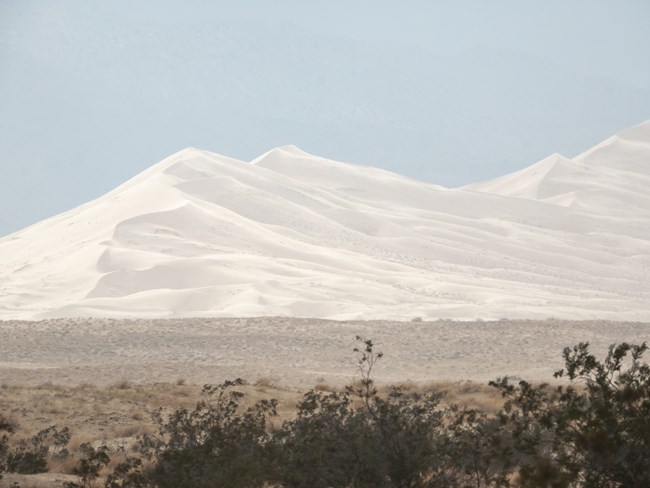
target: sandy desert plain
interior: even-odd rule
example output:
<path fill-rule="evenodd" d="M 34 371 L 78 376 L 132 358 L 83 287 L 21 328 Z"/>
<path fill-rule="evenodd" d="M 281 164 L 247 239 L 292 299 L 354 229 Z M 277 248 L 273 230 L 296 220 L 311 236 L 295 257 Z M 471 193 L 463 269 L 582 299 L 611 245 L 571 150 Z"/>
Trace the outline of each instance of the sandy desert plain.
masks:
<path fill-rule="evenodd" d="M 354 380 L 357 373 L 353 350 L 356 336 L 372 339 L 384 355 L 376 369 L 376 380 L 381 383 L 471 380 L 485 382 L 505 375 L 539 381 L 551 381 L 553 372 L 562 367 L 561 349 L 589 340 L 593 351 L 602 357 L 610 344 L 624 341 L 639 343 L 650 337 L 650 323 L 602 321 L 529 320 L 469 321 L 347 321 L 270 317 L 251 318 L 136 320 L 101 319 L 55 319 L 39 321 L 0 321 L 0 340 L 3 353 L 0 368 L 2 384 L 10 386 L 36 386 L 45 384 L 71 386 L 89 383 L 104 386 L 124 381 L 140 384 L 164 382 L 172 383 L 181 378 L 192 384 L 215 383 L 240 377 L 253 383 L 263 379 L 281 387 L 306 389 L 320 383 L 341 386 Z"/>

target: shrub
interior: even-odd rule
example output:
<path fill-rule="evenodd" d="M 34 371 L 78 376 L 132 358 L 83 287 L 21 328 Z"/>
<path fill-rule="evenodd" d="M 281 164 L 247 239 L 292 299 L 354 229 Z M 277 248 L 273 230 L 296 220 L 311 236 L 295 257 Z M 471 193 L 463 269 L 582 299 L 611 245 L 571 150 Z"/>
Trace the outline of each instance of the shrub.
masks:
<path fill-rule="evenodd" d="M 17 446 L 12 450 L 7 449 L 4 458 L 4 463 L 6 471 L 24 474 L 33 474 L 46 472 L 48 455 L 56 455 L 62 458 L 67 456 L 69 452 L 65 448 L 71 438 L 68 427 L 58 431 L 53 425 L 40 431 L 29 440 L 23 440 L 19 441 Z"/>
<path fill-rule="evenodd" d="M 568 386 L 558 386 L 554 390 L 545 385 L 534 387 L 524 380 L 512 386 L 506 378 L 493 383 L 507 399 L 504 409 L 500 414 L 502 423 L 506 428 L 519 455 L 517 459 L 520 486 L 631 487 L 650 486 L 650 366 L 640 361 L 647 348 L 647 344 L 633 345 L 625 343 L 610 346 L 608 354 L 602 363 L 589 352 L 589 343 L 581 343 L 573 348 L 564 348 L 565 368 L 554 374 L 558 378 L 566 377 L 570 382 Z"/>
<path fill-rule="evenodd" d="M 324 393 L 312 390 L 307 392 L 299 405 L 296 418 L 286 422 L 274 437 L 278 470 L 275 482 L 281 486 L 346 487 L 434 487 L 497 486 L 507 478 L 497 468 L 503 467 L 503 463 L 495 463 L 497 451 L 486 447 L 490 443 L 483 443 L 488 437 L 482 426 L 487 418 L 474 411 L 453 407 L 441 407 L 441 393 L 422 394 L 415 392 L 409 393 L 398 387 L 391 388 L 385 396 L 379 396 L 372 377 L 373 367 L 383 354 L 375 352 L 372 341 L 356 337 L 360 344 L 357 348 L 360 381 L 343 392 Z"/>
<path fill-rule="evenodd" d="M 205 385 L 202 392 L 205 399 L 198 403 L 194 410 L 178 409 L 165 420 L 159 411 L 155 418 L 159 428 L 159 437 L 146 437 L 141 443 L 146 454 L 154 456 L 156 461 L 148 476 L 153 483 L 161 488 L 188 486 L 199 488 L 217 486 L 246 487 L 263 486 L 267 469 L 264 447 L 269 437 L 266 429 L 268 418 L 276 415 L 276 400 L 264 400 L 241 412 L 240 400 L 244 394 L 232 388 L 243 384 L 241 378 L 215 386 Z"/>
<path fill-rule="evenodd" d="M 108 454 L 108 447 L 102 446 L 95 448 L 89 443 L 85 443 L 80 446 L 80 450 L 83 456 L 80 461 L 79 465 L 72 471 L 81 478 L 79 483 L 69 482 L 64 483 L 64 488 L 89 488 L 93 486 L 94 482 L 99 476 L 100 472 L 110 461 Z"/>
<path fill-rule="evenodd" d="M 2 414 L 0 412 L 0 434 L 1 432 L 0 441 L 0 481 L 2 478 L 2 473 L 7 470 L 6 461 L 7 456 L 9 451 L 9 435 L 14 433 L 16 428 L 15 424 L 8 419 Z"/>

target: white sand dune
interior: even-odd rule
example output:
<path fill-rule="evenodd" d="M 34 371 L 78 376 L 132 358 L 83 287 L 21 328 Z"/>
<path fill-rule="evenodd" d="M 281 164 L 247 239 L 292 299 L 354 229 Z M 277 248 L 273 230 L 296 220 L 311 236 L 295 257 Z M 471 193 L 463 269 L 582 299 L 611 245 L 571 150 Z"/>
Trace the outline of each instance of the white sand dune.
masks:
<path fill-rule="evenodd" d="M 650 320 L 650 126 L 650 121 L 622 132 L 571 160 L 556 154 L 524 170 L 487 182 L 452 190 L 417 181 L 382 170 L 346 164 L 310 155 L 291 145 L 275 149 L 249 163 L 192 148 L 174 154 L 100 198 L 0 239 L 0 319 L 23 319 L 75 316 L 145 317 L 196 316 L 288 316 L 338 319 L 481 318 L 546 318 Z"/>

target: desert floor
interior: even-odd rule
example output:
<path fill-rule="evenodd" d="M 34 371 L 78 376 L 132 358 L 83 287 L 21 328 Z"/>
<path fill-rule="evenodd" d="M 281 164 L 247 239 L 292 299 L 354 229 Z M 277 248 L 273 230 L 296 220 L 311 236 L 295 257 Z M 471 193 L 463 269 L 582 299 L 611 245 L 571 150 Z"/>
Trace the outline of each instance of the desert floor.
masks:
<path fill-rule="evenodd" d="M 341 322 L 317 319 L 260 317 L 246 318 L 139 320 L 92 319 L 56 319 L 36 322 L 18 321 L 0 321 L 0 383 L 9 386 L 36 386 L 46 384 L 72 386 L 86 384 L 104 386 L 123 381 L 139 384 L 173 383 L 180 379 L 190 384 L 216 383 L 239 376 L 252 383 L 264 379 L 281 387 L 308 388 L 318 383 L 341 385 L 353 380 L 357 373 L 354 349 L 357 335 L 373 340 L 384 356 L 377 366 L 375 377 L 379 383 L 473 380 L 481 383 L 505 375 L 534 380 L 552 380 L 552 373 L 563 366 L 561 349 L 588 340 L 599 357 L 606 353 L 608 344 L 622 341 L 639 342 L 650 339 L 650 323 L 599 321 L 565 321 L 561 320 L 527 321 L 504 320 L 484 322 L 440 321 L 430 322 L 352 321 Z"/>

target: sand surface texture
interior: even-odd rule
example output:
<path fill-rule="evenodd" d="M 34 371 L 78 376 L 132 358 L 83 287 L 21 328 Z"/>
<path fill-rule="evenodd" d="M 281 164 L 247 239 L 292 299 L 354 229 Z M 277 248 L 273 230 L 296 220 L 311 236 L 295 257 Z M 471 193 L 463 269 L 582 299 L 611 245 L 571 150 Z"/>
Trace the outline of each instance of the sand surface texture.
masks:
<path fill-rule="evenodd" d="M 276 385 L 304 388 L 320 383 L 339 385 L 352 381 L 357 373 L 353 351 L 356 334 L 375 340 L 377 346 L 385 355 L 377 366 L 376 377 L 379 382 L 454 380 L 487 381 L 506 374 L 533 380 L 552 380 L 552 373 L 563 366 L 561 354 L 563 348 L 588 339 L 599 356 L 605 353 L 610 343 L 625 341 L 638 343 L 650 339 L 650 323 L 631 323 L 600 321 L 519 321 L 465 322 L 439 321 L 429 322 L 355 321 L 346 322 L 308 319 L 257 317 L 259 318 L 158 320 L 62 319 L 33 322 L 17 321 L 0 321 L 0 383 L 34 386 L 45 383 L 72 385 L 87 383 L 109 385 L 124 380 L 140 383 L 174 382 L 181 377 L 189 383 L 215 383 L 240 376 L 252 383 L 264 377 Z"/>
<path fill-rule="evenodd" d="M 99 199 L 0 239 L 0 319 L 31 319 L 76 316 L 115 317 L 285 316 L 339 319 L 484 318 L 559 318 L 650 321 L 650 126 L 648 122 L 622 132 L 572 160 L 556 154 L 522 171 L 495 180 L 458 189 L 448 189 L 372 168 L 356 166 L 312 156 L 292 146 L 275 149 L 248 163 L 193 148 L 172 155 Z"/>

